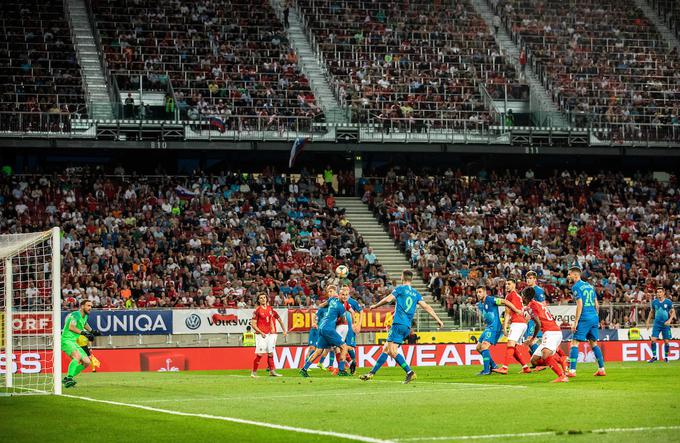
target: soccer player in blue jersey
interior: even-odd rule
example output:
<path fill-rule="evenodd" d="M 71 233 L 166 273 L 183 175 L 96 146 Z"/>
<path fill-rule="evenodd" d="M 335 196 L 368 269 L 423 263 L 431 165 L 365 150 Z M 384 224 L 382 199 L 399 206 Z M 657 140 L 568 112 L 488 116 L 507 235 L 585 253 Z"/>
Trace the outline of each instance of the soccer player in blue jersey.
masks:
<path fill-rule="evenodd" d="M 348 296 L 346 304 L 351 308 L 351 311 L 346 311 L 345 315 L 348 326 L 348 331 L 345 339 L 345 343 L 348 347 L 348 355 L 351 359 L 350 368 L 350 374 L 354 374 L 356 370 L 356 356 L 355 352 L 356 344 L 356 334 L 360 333 L 363 315 L 362 308 L 357 301 L 350 296 L 350 287 L 346 285 L 341 288 L 340 293 L 347 292 Z M 358 317 L 353 316 L 358 313 Z"/>
<path fill-rule="evenodd" d="M 570 370 L 567 374 L 568 377 L 575 377 L 578 357 L 578 348 L 579 342 L 589 341 L 591 347 L 598 363 L 598 370 L 593 376 L 606 376 L 602 351 L 598 345 L 599 333 L 599 304 L 596 293 L 593 286 L 581 279 L 581 269 L 579 265 L 575 265 L 569 268 L 568 279 L 572 285 L 572 290 L 573 296 L 576 302 L 576 310 L 575 321 L 572 327 L 573 334 L 570 351 Z"/>
<path fill-rule="evenodd" d="M 492 369 L 496 368 L 497 366 L 491 357 L 489 349 L 491 346 L 496 344 L 503 334 L 503 329 L 500 319 L 498 306 L 505 306 L 511 309 L 514 313 L 523 314 L 520 310 L 507 300 L 501 298 L 488 295 L 486 286 L 481 284 L 476 287 L 476 293 L 478 301 L 477 305 L 481 312 L 486 326 L 479 339 L 476 349 L 482 356 L 483 364 L 483 370 L 477 375 L 490 375 Z"/>
<path fill-rule="evenodd" d="M 316 313 L 311 316 L 311 325 L 309 333 L 308 344 L 308 355 L 312 355 L 316 349 L 318 338 L 318 324 L 325 313 L 325 308 L 317 308 Z"/>
<path fill-rule="evenodd" d="M 537 274 L 533 271 L 526 272 L 526 281 L 527 287 L 530 287 L 534 289 L 534 300 L 546 306 L 545 297 L 545 292 L 541 287 L 537 285 Z M 528 322 L 527 330 L 524 336 L 525 341 L 529 341 L 533 336 L 536 325 L 532 317 Z M 535 340 L 531 340 L 532 344 L 530 346 L 531 355 L 533 355 L 536 350 L 539 346 L 539 340 Z M 542 333 L 540 330 L 535 338 L 537 339 L 542 338 Z"/>
<path fill-rule="evenodd" d="M 397 352 L 399 347 L 409 335 L 414 315 L 418 305 L 422 308 L 442 327 L 443 323 L 434 311 L 422 298 L 421 294 L 411 286 L 413 272 L 407 269 L 402 272 L 401 280 L 402 284 L 396 287 L 391 294 L 385 297 L 369 309 L 375 309 L 388 303 L 395 302 L 395 308 L 392 325 L 382 352 L 370 372 L 361 376 L 360 379 L 366 381 L 371 379 L 385 363 L 388 357 L 392 357 L 406 373 L 405 384 L 416 378 L 416 374 L 407 364 L 403 355 Z"/>
<path fill-rule="evenodd" d="M 338 319 L 344 316 L 346 310 L 344 304 L 348 300 L 349 292 L 342 292 L 339 299 L 334 296 L 337 288 L 334 286 L 328 290 L 329 296 L 327 311 L 318 326 L 319 334 L 316 351 L 306 362 L 300 373 L 304 377 L 309 377 L 308 370 L 319 351 L 329 348 L 336 348 L 340 350 L 340 359 L 338 362 L 339 376 L 347 376 L 351 375 L 345 370 L 345 359 L 347 354 L 348 348 L 336 330 L 336 324 Z"/>
<path fill-rule="evenodd" d="M 668 354 L 670 349 L 669 340 L 672 339 L 670 326 L 676 317 L 676 314 L 671 300 L 667 298 L 663 287 L 656 287 L 656 297 L 651 304 L 651 309 L 646 324 L 648 329 L 651 319 L 654 318 L 652 333 L 652 353 L 653 357 L 647 362 L 652 363 L 657 361 L 657 347 L 659 343 L 659 337 L 663 337 L 664 346 L 665 362 L 668 362 Z"/>

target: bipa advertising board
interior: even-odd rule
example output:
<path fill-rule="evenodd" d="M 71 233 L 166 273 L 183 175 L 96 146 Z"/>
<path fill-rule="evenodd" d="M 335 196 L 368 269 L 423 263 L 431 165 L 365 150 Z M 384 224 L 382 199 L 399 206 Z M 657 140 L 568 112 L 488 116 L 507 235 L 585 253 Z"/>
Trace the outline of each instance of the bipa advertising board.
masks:
<path fill-rule="evenodd" d="M 249 325 L 253 315 L 254 309 L 191 309 L 187 310 L 173 310 L 172 314 L 173 320 L 173 334 L 193 334 L 242 333 L 246 331 L 246 327 Z M 288 321 L 288 314 L 286 309 L 275 309 L 285 326 L 287 327 Z M 277 331 L 280 327 L 277 321 Z"/>

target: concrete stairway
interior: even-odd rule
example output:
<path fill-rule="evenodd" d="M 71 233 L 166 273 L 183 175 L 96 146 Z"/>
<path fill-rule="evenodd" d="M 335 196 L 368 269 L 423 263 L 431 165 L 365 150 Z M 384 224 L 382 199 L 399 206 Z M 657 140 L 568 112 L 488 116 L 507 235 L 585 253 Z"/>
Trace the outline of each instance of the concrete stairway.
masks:
<path fill-rule="evenodd" d="M 526 81 L 529 85 L 532 94 L 536 99 L 533 103 L 540 103 L 541 111 L 549 113 L 550 117 L 549 122 L 545 125 L 556 127 L 569 127 L 568 119 L 560 111 L 547 92 L 537 75 L 534 73 L 528 63 L 525 70 L 526 77 Z M 520 49 L 513 41 L 510 35 L 502 25 L 495 36 L 495 40 L 506 60 L 514 66 L 518 73 L 522 72 L 519 61 Z M 483 18 L 489 29 L 493 31 L 493 20 L 494 14 L 486 0 L 471 0 L 472 5 L 478 14 Z"/>
<path fill-rule="evenodd" d="M 416 269 L 412 268 L 405 256 L 399 249 L 383 227 L 373 215 L 365 204 L 357 197 L 336 197 L 337 206 L 345 209 L 347 218 L 351 224 L 370 246 L 387 273 L 390 280 L 399 280 L 403 269 L 412 269 L 414 273 L 413 287 L 421 293 L 427 303 L 431 305 L 445 324 L 443 330 L 450 330 L 455 328 L 454 322 L 440 304 L 434 300 L 427 286 Z M 418 331 L 436 330 L 436 322 L 420 309 L 416 316 Z"/>
<path fill-rule="evenodd" d="M 65 3 L 78 60 L 81 67 L 88 105 L 88 112 L 93 119 L 109 119 L 113 118 L 111 102 L 107 82 L 102 67 L 88 14 L 86 5 L 84 0 L 66 0 Z"/>
<path fill-rule="evenodd" d="M 666 42 L 669 48 L 678 48 L 680 51 L 680 42 L 674 33 L 669 29 L 661 18 L 653 8 L 644 0 L 633 0 L 636 5 L 655 26 Z"/>
<path fill-rule="evenodd" d="M 310 43 L 304 30 L 304 23 L 301 16 L 295 7 L 291 7 L 289 11 L 289 26 L 287 30 L 287 34 L 290 45 L 295 51 L 298 57 L 298 64 L 309 82 L 318 104 L 323 110 L 326 117 L 326 121 L 330 123 L 345 123 L 348 121 L 345 111 L 338 102 L 331 88 L 325 75 L 325 69 L 320 64 Z M 283 6 L 284 0 L 270 0 L 270 3 L 283 22 Z"/>

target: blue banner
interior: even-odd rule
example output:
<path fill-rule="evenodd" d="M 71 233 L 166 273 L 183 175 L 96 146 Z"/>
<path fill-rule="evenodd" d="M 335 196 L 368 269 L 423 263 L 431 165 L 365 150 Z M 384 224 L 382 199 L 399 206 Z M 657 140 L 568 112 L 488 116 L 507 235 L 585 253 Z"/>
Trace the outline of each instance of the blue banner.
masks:
<path fill-rule="evenodd" d="M 98 330 L 104 335 L 157 335 L 172 334 L 173 330 L 173 318 L 171 310 L 130 310 L 102 311 L 92 310 L 89 315 L 88 324 L 94 329 Z M 70 311 L 62 311 L 62 325 L 67 315 Z"/>

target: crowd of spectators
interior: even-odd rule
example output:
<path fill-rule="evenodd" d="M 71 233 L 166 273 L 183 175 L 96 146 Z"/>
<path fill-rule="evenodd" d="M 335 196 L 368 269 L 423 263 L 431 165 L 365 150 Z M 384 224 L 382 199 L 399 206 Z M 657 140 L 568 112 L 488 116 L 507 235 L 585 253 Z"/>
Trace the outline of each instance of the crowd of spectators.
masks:
<path fill-rule="evenodd" d="M 568 113 L 573 123 L 580 126 L 590 125 L 612 129 L 615 133 L 611 138 L 669 140 L 680 140 L 680 61 L 677 48 L 670 50 L 667 44 L 654 26 L 632 0 L 583 0 L 575 4 L 558 0 L 488 0 L 502 17 L 503 21 L 517 43 L 527 52 L 530 63 L 560 109 Z"/>
<path fill-rule="evenodd" d="M 527 271 L 535 270 L 551 304 L 572 302 L 570 288 L 566 278 L 568 266 L 578 263 L 584 270 L 584 277 L 594 284 L 604 310 L 611 303 L 648 304 L 657 285 L 663 285 L 674 302 L 680 300 L 680 187 L 674 176 L 667 182 L 660 182 L 648 176 L 625 177 L 619 173 L 600 173 L 594 176 L 566 170 L 541 179 L 536 178 L 533 171 L 480 171 L 477 176 L 465 176 L 458 170 L 435 171 L 430 174 L 392 169 L 383 179 L 361 180 L 362 198 L 389 229 L 392 236 L 429 283 L 434 294 L 451 313 L 460 307 L 471 308 L 474 303 L 474 285 L 480 281 L 487 281 L 489 286 L 501 290 L 503 279 L 510 277 L 522 279 Z"/>
<path fill-rule="evenodd" d="M 2 13 L 0 29 L 0 131 L 69 131 L 69 116 L 73 113 L 84 113 L 84 99 L 80 71 L 62 3 L 43 0 L 2 1 Z"/>
<path fill-rule="evenodd" d="M 509 93 L 528 98 L 527 90 L 520 85 L 514 68 L 503 57 L 488 27 L 467 0 L 445 2 L 424 0 L 339 2 L 335 0 L 299 0 L 298 5 L 303 15 L 307 29 L 313 34 L 337 95 L 343 105 L 350 108 L 353 122 L 366 122 L 415 131 L 425 130 L 428 126 L 439 127 L 450 125 L 450 129 L 462 129 L 464 125 L 476 126 L 489 123 L 492 119 L 479 93 L 479 82 L 483 83 L 494 98 L 502 98 L 507 84 Z"/>
<path fill-rule="evenodd" d="M 680 4 L 674 0 L 645 0 L 656 12 L 662 20 L 663 23 L 668 27 L 670 31 L 674 33 L 679 40 L 680 38 Z"/>
<path fill-rule="evenodd" d="M 297 55 L 288 42 L 285 29 L 267 0 L 175 0 L 159 2 L 151 0 L 93 0 L 92 6 L 108 70 L 118 83 L 119 90 L 139 89 L 140 79 L 146 89 L 166 92 L 170 84 L 182 118 L 194 119 L 219 117 L 228 129 L 248 130 L 265 126 L 300 126 L 299 120 L 309 123 L 324 118 L 307 79 L 301 72 Z"/>
<path fill-rule="evenodd" d="M 297 180 L 266 170 L 259 174 L 227 173 L 181 177 L 125 175 L 121 169 L 114 175 L 105 175 L 103 170 L 78 168 L 54 174 L 3 177 L 0 181 L 0 233 L 34 232 L 60 226 L 62 230 L 62 280 L 64 309 L 73 309 L 81 299 L 90 299 L 96 308 L 207 307 L 253 307 L 258 293 L 267 293 L 273 306 L 308 306 L 321 296 L 327 278 L 333 276 L 336 266 L 342 263 L 349 267 L 356 297 L 367 305 L 386 294 L 390 286 L 382 266 L 336 205 L 333 176 L 338 177 L 340 191 L 347 193 L 353 178 L 348 170 L 320 177 L 303 170 Z M 24 286 L 16 292 L 16 306 L 44 302 L 24 292 L 44 285 L 38 270 L 25 271 Z"/>

